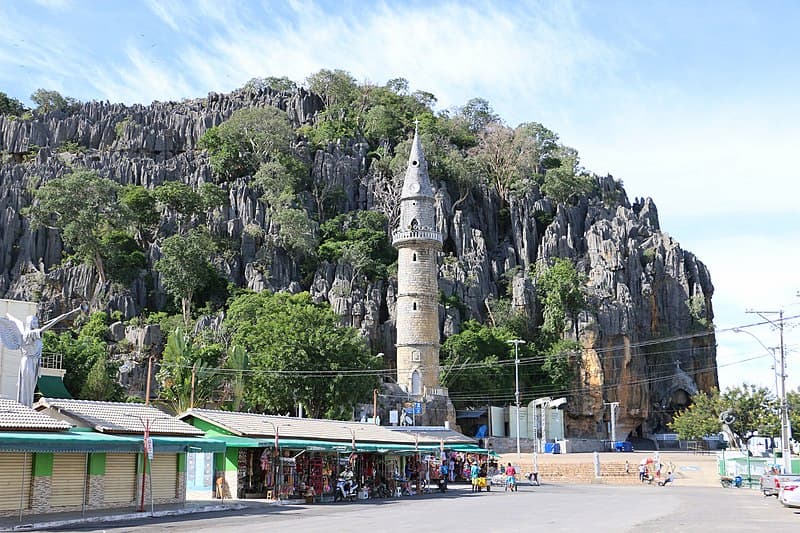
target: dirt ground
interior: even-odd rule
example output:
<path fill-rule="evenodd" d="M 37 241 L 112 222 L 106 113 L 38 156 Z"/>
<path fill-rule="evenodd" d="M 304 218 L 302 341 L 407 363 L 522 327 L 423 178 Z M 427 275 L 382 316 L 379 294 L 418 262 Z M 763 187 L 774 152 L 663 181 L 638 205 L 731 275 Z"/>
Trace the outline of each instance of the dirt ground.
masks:
<path fill-rule="evenodd" d="M 658 458 L 665 468 L 674 468 L 676 478 L 682 485 L 693 486 L 719 486 L 719 478 L 716 455 L 712 454 L 704 455 L 681 451 L 661 451 Z M 599 452 L 601 465 L 606 464 L 623 464 L 627 460 L 629 464 L 630 471 L 634 476 L 638 471 L 638 465 L 649 458 L 654 458 L 656 451 L 643 451 L 639 452 Z M 549 464 L 584 464 L 591 465 L 593 461 L 593 453 L 573 453 L 569 454 L 538 454 L 538 465 Z M 500 461 L 504 464 L 509 462 L 519 466 L 519 472 L 528 472 L 533 470 L 533 453 L 524 453 L 518 458 L 516 453 L 501 454 Z"/>

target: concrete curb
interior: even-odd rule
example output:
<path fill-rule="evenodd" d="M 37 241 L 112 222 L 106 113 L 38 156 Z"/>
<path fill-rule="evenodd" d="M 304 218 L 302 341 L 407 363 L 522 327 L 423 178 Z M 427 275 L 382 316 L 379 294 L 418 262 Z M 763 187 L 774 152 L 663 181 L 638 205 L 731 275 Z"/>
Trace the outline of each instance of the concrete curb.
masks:
<path fill-rule="evenodd" d="M 146 512 L 142 512 L 113 515 L 104 515 L 73 519 L 55 520 L 47 522 L 35 522 L 26 524 L 22 524 L 9 528 L 0 528 L 0 531 L 27 531 L 45 528 L 63 527 L 81 524 L 112 522 L 141 519 L 145 518 L 171 516 L 176 516 L 199 513 L 218 512 L 222 511 L 239 510 L 247 508 L 249 506 L 239 503 L 228 505 L 209 505 L 197 507 L 156 511 L 152 513 Z"/>

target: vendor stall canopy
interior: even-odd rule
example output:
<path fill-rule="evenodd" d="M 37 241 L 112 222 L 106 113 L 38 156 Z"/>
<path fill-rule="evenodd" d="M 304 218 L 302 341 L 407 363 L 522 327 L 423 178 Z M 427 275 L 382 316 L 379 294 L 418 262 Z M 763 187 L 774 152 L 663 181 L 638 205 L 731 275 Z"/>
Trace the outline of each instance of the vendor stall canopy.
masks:
<path fill-rule="evenodd" d="M 208 437 L 225 441 L 228 447 L 255 448 L 277 447 L 292 449 L 312 449 L 343 452 L 354 451 L 403 454 L 421 451 L 433 452 L 441 449 L 480 452 L 475 440 L 444 427 L 426 427 L 410 428 L 406 431 L 396 431 L 389 427 L 365 423 L 305 418 L 299 418 L 204 409 L 192 409 L 178 416 L 182 420 L 189 422 L 206 431 Z"/>

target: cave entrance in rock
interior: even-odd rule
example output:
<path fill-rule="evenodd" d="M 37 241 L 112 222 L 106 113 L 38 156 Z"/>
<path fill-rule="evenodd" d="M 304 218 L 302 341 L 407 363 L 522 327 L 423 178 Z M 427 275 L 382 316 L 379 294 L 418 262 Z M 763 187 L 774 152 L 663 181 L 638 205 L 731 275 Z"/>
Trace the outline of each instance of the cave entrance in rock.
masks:
<path fill-rule="evenodd" d="M 685 390 L 678 388 L 671 393 L 664 409 L 664 418 L 670 421 L 674 419 L 675 415 L 689 407 L 692 403 L 691 394 Z M 663 429 L 667 432 L 667 427 Z"/>

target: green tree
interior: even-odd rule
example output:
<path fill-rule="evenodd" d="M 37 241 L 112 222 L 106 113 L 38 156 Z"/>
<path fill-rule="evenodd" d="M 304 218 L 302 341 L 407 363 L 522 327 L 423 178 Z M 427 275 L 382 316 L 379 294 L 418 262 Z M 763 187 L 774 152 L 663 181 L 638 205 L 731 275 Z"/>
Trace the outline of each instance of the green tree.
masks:
<path fill-rule="evenodd" d="M 669 424 L 669 428 L 678 434 L 680 439 L 695 440 L 706 436 L 719 434 L 722 428 L 718 417 L 723 410 L 720 393 L 716 388 L 707 393 L 701 391 L 691 397 L 691 404 L 685 409 L 679 413 L 675 417 Z"/>
<path fill-rule="evenodd" d="M 129 221 L 131 229 L 138 244 L 143 247 L 147 245 L 151 240 L 152 234 L 160 221 L 160 217 L 157 208 L 157 203 L 155 195 L 144 187 L 132 185 L 129 185 L 122 188 L 119 199 L 121 205 L 125 210 L 125 217 Z"/>
<path fill-rule="evenodd" d="M 577 151 L 569 147 L 560 147 L 558 151 L 559 166 L 549 169 L 545 174 L 541 192 L 559 203 L 564 203 L 573 195 L 581 196 L 592 192 L 596 187 L 596 182 L 593 176 L 586 172 L 580 165 Z"/>
<path fill-rule="evenodd" d="M 185 235 L 174 235 L 167 238 L 163 241 L 161 248 L 162 257 L 155 264 L 155 269 L 159 272 L 161 281 L 165 289 L 180 302 L 183 318 L 187 325 L 191 316 L 192 298 L 216 278 L 216 271 L 210 262 L 217 248 L 208 234 L 201 230 L 195 230 Z"/>
<path fill-rule="evenodd" d="M 210 400 L 220 381 L 218 376 L 200 354 L 192 339 L 182 328 L 178 328 L 169 335 L 164 351 L 161 365 L 156 377 L 161 389 L 160 395 L 176 413 L 182 413 L 192 407 L 204 407 Z"/>
<path fill-rule="evenodd" d="M 196 191 L 189 185 L 175 181 L 169 181 L 154 189 L 152 195 L 162 210 L 169 210 L 177 216 L 179 234 L 184 234 L 190 229 L 192 221 L 203 223 L 206 219 L 208 210 L 212 209 L 224 203 L 226 198 L 226 193 L 219 187 L 213 184 L 204 184 Z"/>
<path fill-rule="evenodd" d="M 246 383 L 245 372 L 248 370 L 249 364 L 248 354 L 244 348 L 240 346 L 231 346 L 228 351 L 225 367 L 233 372 L 228 379 L 231 396 L 231 400 L 230 407 L 232 411 L 240 412 L 244 401 Z"/>
<path fill-rule="evenodd" d="M 276 91 L 283 92 L 293 92 L 297 90 L 297 84 L 287 77 L 276 77 L 270 76 L 262 78 L 255 77 L 246 82 L 242 89 L 246 91 L 256 92 L 265 89 L 269 88 Z"/>
<path fill-rule="evenodd" d="M 21 116 L 26 110 L 25 106 L 18 100 L 9 96 L 4 92 L 0 91 L 0 115 L 4 115 Z"/>
<path fill-rule="evenodd" d="M 711 434 L 716 434 L 722 430 L 721 415 L 726 414 L 732 421 L 729 426 L 738 447 L 745 448 L 750 438 L 757 434 L 763 436 L 775 436 L 780 433 L 780 423 L 778 403 L 775 397 L 767 388 L 744 383 L 742 386 L 729 388 L 722 394 L 715 390 L 708 393 L 700 392 L 692 397 L 692 405 L 675 415 L 669 426 L 683 438 L 693 439 Z"/>
<path fill-rule="evenodd" d="M 43 353 L 50 353 L 61 354 L 63 368 L 66 372 L 64 376 L 64 385 L 74 398 L 80 398 L 89 374 L 97 360 L 107 358 L 107 347 L 104 342 L 93 336 L 76 337 L 72 331 L 66 331 L 57 334 L 51 330 L 46 332 L 43 336 Z M 115 378 L 116 374 L 110 377 Z"/>
<path fill-rule="evenodd" d="M 293 252 L 297 255 L 308 255 L 313 253 L 313 249 L 316 244 L 314 234 L 316 226 L 309 216 L 305 209 L 292 207 L 286 207 L 273 214 L 273 219 L 278 226 L 278 233 L 276 243 L 285 249 Z"/>
<path fill-rule="evenodd" d="M 566 325 L 566 319 L 570 317 L 575 328 L 575 338 L 577 338 L 577 315 L 586 305 L 583 289 L 585 282 L 584 276 L 580 275 L 570 260 L 556 257 L 549 266 L 543 264 L 539 264 L 534 278 L 538 296 L 541 303 L 544 321 L 540 331 L 553 343 L 562 338 Z"/>
<path fill-rule="evenodd" d="M 133 237 L 123 231 L 111 231 L 102 236 L 101 241 L 102 250 L 101 254 L 108 278 L 127 286 L 136 278 L 147 265 L 146 255 L 139 247 Z"/>
<path fill-rule="evenodd" d="M 796 391 L 787 391 L 787 404 L 790 424 L 793 429 L 793 435 L 800 431 L 800 388 Z"/>
<path fill-rule="evenodd" d="M 492 389 L 503 390 L 514 390 L 514 366 L 500 363 L 514 359 L 514 354 L 509 351 L 509 344 L 505 342 L 516 337 L 512 332 L 503 327 L 491 327 L 471 320 L 464 323 L 460 332 L 447 338 L 442 347 L 442 368 L 440 379 L 442 385 L 448 387 L 452 395 L 457 398 L 461 394 L 474 394 L 487 388 L 490 384 Z M 525 347 L 521 346 L 521 350 L 524 355 Z M 462 400 L 461 404 L 470 404 Z"/>
<path fill-rule="evenodd" d="M 472 98 L 465 105 L 458 110 L 458 114 L 466 120 L 469 128 L 473 133 L 477 133 L 483 131 L 492 123 L 499 123 L 500 119 L 486 99 L 480 98 Z"/>
<path fill-rule="evenodd" d="M 54 111 L 60 111 L 69 114 L 73 113 L 79 108 L 81 103 L 74 98 L 62 96 L 59 92 L 52 90 L 48 90 L 39 88 L 30 97 L 33 102 L 37 105 L 35 111 L 42 114 Z"/>
<path fill-rule="evenodd" d="M 291 147 L 295 134 L 287 113 L 276 108 L 269 106 L 260 108 L 245 108 L 235 111 L 230 118 L 219 126 L 207 130 L 201 139 L 200 146 L 209 150 L 211 164 L 216 174 L 224 180 L 231 180 L 255 173 L 261 164 L 267 161 L 276 160 L 281 156 L 291 157 Z"/>
<path fill-rule="evenodd" d="M 327 305 L 315 304 L 308 293 L 292 294 L 263 292 L 256 294 L 242 294 L 232 299 L 224 325 L 231 334 L 231 342 L 247 350 L 251 372 L 245 392 L 245 402 L 255 410 L 282 413 L 293 410 L 297 402 L 302 403 L 310 417 L 349 418 L 356 403 L 367 399 L 378 382 L 374 375 L 364 375 L 376 367 L 377 359 L 368 354 L 364 341 L 357 331 L 339 324 L 340 319 Z M 353 374 L 355 369 L 362 369 L 365 373 Z"/>
<path fill-rule="evenodd" d="M 391 245 L 387 235 L 388 220 L 383 214 L 376 211 L 355 211 L 340 215 L 324 223 L 320 228 L 322 242 L 318 251 L 319 257 L 327 261 L 349 263 L 353 268 L 353 280 L 361 274 L 371 279 L 384 278 L 388 276 L 387 267 L 396 260 L 397 253 Z"/>
<path fill-rule="evenodd" d="M 111 377 L 112 373 L 116 374 L 118 368 L 108 362 L 107 358 L 104 354 L 96 359 L 89 372 L 80 394 L 80 399 L 103 401 L 118 401 L 122 400 L 122 387 Z"/>
<path fill-rule="evenodd" d="M 355 78 L 348 72 L 338 69 L 335 70 L 323 69 L 311 75 L 306 79 L 306 83 L 310 91 L 317 94 L 322 98 L 326 108 L 330 109 L 334 107 L 345 108 L 355 100 L 359 95 L 359 90 Z"/>
<path fill-rule="evenodd" d="M 104 249 L 103 237 L 113 230 L 123 225 L 123 214 L 117 201 L 119 186 L 116 182 L 99 176 L 91 171 L 77 171 L 60 178 L 48 181 L 35 192 L 33 205 L 24 212 L 30 215 L 32 228 L 45 227 L 58 230 L 66 246 L 72 250 L 77 258 L 96 267 L 101 285 L 105 284 L 107 277 L 103 256 Z"/>
<path fill-rule="evenodd" d="M 102 311 L 97 311 L 91 313 L 84 323 L 79 326 L 78 335 L 78 339 L 94 339 L 103 342 L 108 341 L 109 327 L 109 318 L 107 313 Z M 76 327 L 78 324 L 79 318 L 76 322 Z"/>

